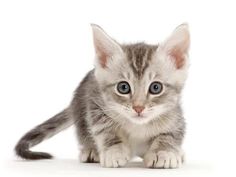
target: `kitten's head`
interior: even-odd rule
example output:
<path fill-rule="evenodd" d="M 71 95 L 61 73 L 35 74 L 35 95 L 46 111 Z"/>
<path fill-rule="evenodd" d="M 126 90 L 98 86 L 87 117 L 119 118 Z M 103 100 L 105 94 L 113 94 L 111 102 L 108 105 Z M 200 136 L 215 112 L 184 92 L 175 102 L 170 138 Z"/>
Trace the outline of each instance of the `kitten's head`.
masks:
<path fill-rule="evenodd" d="M 96 25 L 92 25 L 96 57 L 95 72 L 95 76 L 100 86 L 103 98 L 105 100 L 106 106 L 105 110 L 114 112 L 118 114 L 117 119 L 127 119 L 135 123 L 140 124 L 149 122 L 151 120 L 156 119 L 162 114 L 178 106 L 180 94 L 187 76 L 188 60 L 188 52 L 190 41 L 190 37 L 187 24 L 184 24 L 177 27 L 170 37 L 165 41 L 158 45 L 149 45 L 144 43 L 140 43 L 128 45 L 121 45 L 105 33 L 103 29 Z"/>

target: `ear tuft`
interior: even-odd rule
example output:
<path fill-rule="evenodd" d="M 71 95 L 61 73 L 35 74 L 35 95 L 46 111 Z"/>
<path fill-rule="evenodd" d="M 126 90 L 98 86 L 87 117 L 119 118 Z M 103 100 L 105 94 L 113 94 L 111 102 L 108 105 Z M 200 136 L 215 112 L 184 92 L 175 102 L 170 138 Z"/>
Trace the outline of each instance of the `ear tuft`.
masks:
<path fill-rule="evenodd" d="M 164 48 L 168 54 L 169 55 L 171 56 L 171 59 L 173 59 L 177 69 L 179 69 L 183 67 L 185 65 L 188 54 L 188 52 L 190 44 L 190 35 L 189 31 L 188 24 L 185 23 L 177 27 L 170 37 L 164 42 Z"/>
<path fill-rule="evenodd" d="M 114 55 L 120 52 L 122 52 L 122 50 L 118 43 L 109 36 L 106 33 L 101 27 L 95 24 L 91 24 L 92 29 L 93 33 L 93 38 L 96 55 L 101 67 L 105 68 L 107 65 L 108 60 Z"/>

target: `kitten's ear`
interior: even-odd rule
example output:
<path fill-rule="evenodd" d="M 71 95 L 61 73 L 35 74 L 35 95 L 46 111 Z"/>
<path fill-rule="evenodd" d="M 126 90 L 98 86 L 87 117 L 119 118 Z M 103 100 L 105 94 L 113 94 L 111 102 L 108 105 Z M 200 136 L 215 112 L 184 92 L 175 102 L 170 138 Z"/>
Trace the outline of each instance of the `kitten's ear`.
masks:
<path fill-rule="evenodd" d="M 188 27 L 188 24 L 182 24 L 176 28 L 172 34 L 162 45 L 162 46 L 167 53 L 174 62 L 177 69 L 180 69 L 185 65 L 187 57 L 188 57 L 188 52 L 190 44 L 190 35 Z"/>
<path fill-rule="evenodd" d="M 101 67 L 105 68 L 107 66 L 108 60 L 112 58 L 115 54 L 116 55 L 123 52 L 119 44 L 108 35 L 106 33 L 102 28 L 95 24 L 91 24 L 92 29 L 93 33 L 93 38 L 96 55 L 97 60 L 98 58 L 98 63 L 99 63 Z"/>

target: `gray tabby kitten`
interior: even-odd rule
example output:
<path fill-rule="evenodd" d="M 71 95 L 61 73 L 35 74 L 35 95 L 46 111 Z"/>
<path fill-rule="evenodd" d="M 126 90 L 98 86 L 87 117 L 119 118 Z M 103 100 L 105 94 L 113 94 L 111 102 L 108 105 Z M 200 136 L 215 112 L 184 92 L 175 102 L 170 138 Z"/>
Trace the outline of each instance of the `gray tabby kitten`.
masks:
<path fill-rule="evenodd" d="M 183 162 L 183 154 L 181 147 L 185 130 L 185 124 L 180 105 L 181 91 L 184 85 L 186 79 L 188 66 L 188 51 L 190 43 L 190 37 L 187 24 L 183 24 L 178 27 L 166 41 L 158 45 L 150 45 L 143 43 L 124 45 L 118 43 L 105 33 L 103 29 L 96 25 L 92 25 L 94 44 L 96 55 L 96 61 L 95 68 L 87 74 L 76 90 L 70 106 L 50 119 L 34 128 L 21 138 L 15 148 L 16 154 L 25 159 L 48 159 L 53 157 L 50 154 L 42 152 L 33 152 L 28 149 L 51 137 L 66 128 L 74 124 L 77 130 L 77 134 L 81 147 L 80 162 L 99 162 L 104 167 L 118 167 L 125 166 L 132 157 L 138 156 L 143 158 L 145 166 L 151 168 L 175 168 L 180 167 Z"/>

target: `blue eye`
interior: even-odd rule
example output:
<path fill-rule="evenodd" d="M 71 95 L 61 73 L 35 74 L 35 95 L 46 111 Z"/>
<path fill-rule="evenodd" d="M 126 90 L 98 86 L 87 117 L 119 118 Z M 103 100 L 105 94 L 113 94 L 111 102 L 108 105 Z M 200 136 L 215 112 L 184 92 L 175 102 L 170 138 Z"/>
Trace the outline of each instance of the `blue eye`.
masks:
<path fill-rule="evenodd" d="M 130 87 L 129 83 L 125 81 L 122 81 L 118 83 L 117 87 L 117 91 L 122 94 L 129 94 L 131 90 Z"/>
<path fill-rule="evenodd" d="M 154 94 L 158 94 L 162 92 L 163 88 L 163 87 L 162 83 L 156 81 L 152 83 L 151 84 L 149 87 L 149 93 Z"/>

